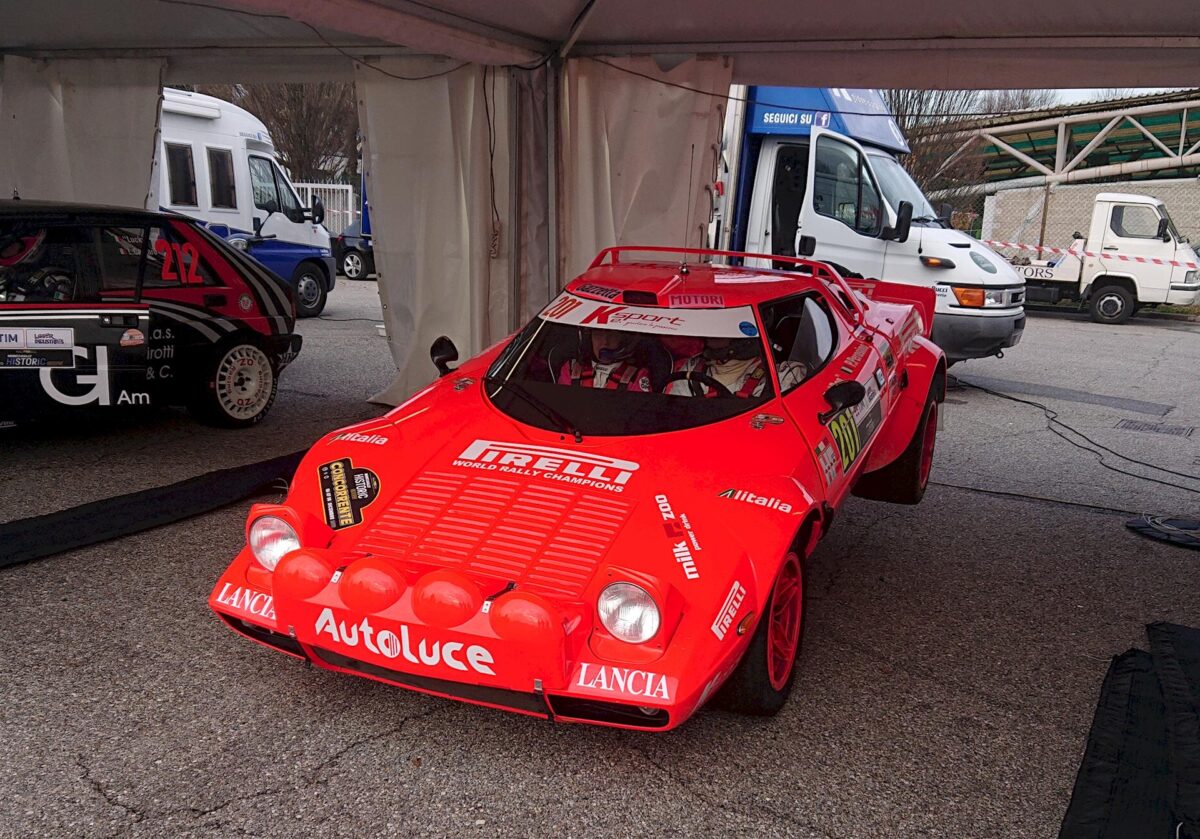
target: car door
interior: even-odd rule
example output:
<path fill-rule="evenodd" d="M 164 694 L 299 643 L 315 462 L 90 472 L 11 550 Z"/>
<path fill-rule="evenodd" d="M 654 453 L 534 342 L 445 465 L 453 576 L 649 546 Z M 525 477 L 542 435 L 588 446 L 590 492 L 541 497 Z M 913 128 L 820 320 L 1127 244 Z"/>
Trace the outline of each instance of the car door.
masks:
<path fill-rule="evenodd" d="M 1105 273 L 1128 274 L 1137 278 L 1140 299 L 1147 301 L 1164 301 L 1169 286 L 1172 267 L 1168 264 L 1155 264 L 1151 262 L 1126 261 L 1121 258 L 1169 261 L 1174 258 L 1175 242 L 1165 242 L 1156 234 L 1161 217 L 1156 207 L 1149 204 L 1117 203 L 1110 205 L 1108 223 L 1104 228 L 1102 251 L 1106 258 L 1101 259 L 1100 267 Z"/>
<path fill-rule="evenodd" d="M 816 240 L 815 258 L 833 263 L 869 278 L 880 278 L 883 269 L 885 242 L 880 238 L 885 220 L 884 204 L 873 172 L 861 147 L 852 140 L 834 132 L 814 127 L 812 131 L 805 193 L 795 237 L 810 236 Z"/>
<path fill-rule="evenodd" d="M 5 219 L 0 225 L 0 260 L 0 393 L 6 409 L 0 420 L 33 417 L 56 408 L 120 406 L 150 404 L 150 395 L 145 385 L 145 360 L 149 309 L 141 302 L 138 283 L 142 260 L 145 228 L 135 223 L 49 220 L 28 217 Z"/>
<path fill-rule="evenodd" d="M 865 453 L 882 424 L 885 407 L 880 385 L 885 374 L 882 359 L 866 332 L 851 316 L 852 310 L 833 295 L 812 291 L 763 304 L 760 312 L 771 350 L 785 409 L 800 430 L 823 478 L 828 501 L 836 506 L 848 492 L 865 459 Z M 855 380 L 863 386 L 866 395 L 861 402 L 837 411 L 831 410 L 824 396 L 834 385 Z"/>

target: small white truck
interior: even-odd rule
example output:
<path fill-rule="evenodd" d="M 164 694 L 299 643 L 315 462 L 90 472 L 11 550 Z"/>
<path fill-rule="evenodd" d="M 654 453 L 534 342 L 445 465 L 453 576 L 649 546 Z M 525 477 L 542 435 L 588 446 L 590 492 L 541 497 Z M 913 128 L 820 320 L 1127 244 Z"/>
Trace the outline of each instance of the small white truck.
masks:
<path fill-rule="evenodd" d="M 1087 237 L 1077 232 L 1070 248 L 1051 259 L 1013 265 L 1014 269 L 1025 278 L 1027 300 L 1047 302 L 1078 301 L 1097 323 L 1120 324 L 1128 320 L 1139 308 L 1163 304 L 1200 305 L 1200 261 L 1193 246 L 1179 234 L 1162 201 L 1149 196 L 1118 193 L 1100 193 L 1096 198 Z"/>

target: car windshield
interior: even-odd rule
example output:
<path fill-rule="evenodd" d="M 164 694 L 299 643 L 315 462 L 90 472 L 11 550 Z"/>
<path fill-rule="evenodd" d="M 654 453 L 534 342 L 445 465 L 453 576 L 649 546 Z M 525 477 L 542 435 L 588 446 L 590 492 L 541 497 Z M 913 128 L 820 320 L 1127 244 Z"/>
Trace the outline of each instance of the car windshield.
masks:
<path fill-rule="evenodd" d="M 497 408 L 521 422 L 554 431 L 599 436 L 646 434 L 685 429 L 723 420 L 750 411 L 775 395 L 755 317 L 750 306 L 730 308 L 668 308 L 622 305 L 563 293 L 510 342 L 490 369 L 484 391 Z M 711 306 L 713 295 L 677 295 Z"/>
<path fill-rule="evenodd" d="M 897 210 L 901 201 L 908 201 L 913 205 L 913 221 L 919 224 L 936 222 L 936 213 L 917 185 L 896 159 L 885 154 L 871 153 L 869 157 L 883 194 L 893 211 Z"/>

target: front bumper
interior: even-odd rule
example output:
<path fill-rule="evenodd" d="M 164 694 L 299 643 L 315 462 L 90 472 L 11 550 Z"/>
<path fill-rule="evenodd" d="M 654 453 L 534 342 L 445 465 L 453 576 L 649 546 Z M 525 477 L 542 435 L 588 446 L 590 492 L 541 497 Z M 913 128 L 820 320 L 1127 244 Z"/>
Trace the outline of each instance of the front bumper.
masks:
<path fill-rule="evenodd" d="M 231 629 L 255 641 L 329 670 L 364 677 L 428 694 L 562 722 L 576 722 L 646 730 L 667 730 L 684 722 L 712 692 L 715 680 L 688 666 L 687 692 L 670 672 L 684 672 L 667 660 L 680 657 L 672 654 L 641 663 L 599 661 L 589 649 L 590 623 L 582 603 L 558 609 L 561 618 L 531 637 L 504 637 L 502 625 L 491 619 L 491 611 L 501 611 L 503 594 L 456 626 L 433 626 L 417 617 L 412 586 L 407 586 L 396 602 L 374 611 L 350 610 L 342 598 L 338 574 L 318 591 L 302 599 L 274 590 L 273 577 L 243 551 L 214 587 L 208 604 Z M 353 557 L 336 560 L 342 575 Z M 726 674 L 731 668 L 723 660 L 717 671 Z M 614 690 L 619 671 L 622 691 Z"/>
<path fill-rule="evenodd" d="M 1026 317 L 1023 310 L 1009 315 L 989 316 L 958 314 L 936 313 L 933 320 L 932 339 L 945 353 L 948 359 L 952 361 L 990 357 L 1007 348 L 1014 346 L 1020 341 L 1025 325 Z"/>
<path fill-rule="evenodd" d="M 1196 285 L 1180 283 L 1173 283 L 1170 288 L 1165 301 L 1168 305 L 1191 306 L 1196 305 L 1200 305 L 1200 285 Z"/>

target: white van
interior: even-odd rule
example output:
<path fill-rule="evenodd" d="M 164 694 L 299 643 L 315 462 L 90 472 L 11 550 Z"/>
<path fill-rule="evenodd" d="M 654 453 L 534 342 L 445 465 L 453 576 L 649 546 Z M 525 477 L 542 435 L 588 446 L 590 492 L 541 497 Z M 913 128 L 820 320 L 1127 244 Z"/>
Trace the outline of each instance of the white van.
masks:
<path fill-rule="evenodd" d="M 323 226 L 324 209 L 316 199 L 311 208 L 303 207 L 291 182 L 276 159 L 274 147 L 264 124 L 247 110 L 211 96 L 168 88 L 163 91 L 160 146 L 157 151 L 158 195 L 160 207 L 204 221 L 209 227 L 295 286 L 298 314 L 303 317 L 319 315 L 336 278 L 329 233 Z"/>
<path fill-rule="evenodd" d="M 739 143 L 740 174 L 732 169 L 727 176 L 736 184 L 737 207 L 725 231 L 733 250 L 785 256 L 813 256 L 868 278 L 933 287 L 938 297 L 932 337 L 952 362 L 995 355 L 1019 342 L 1024 328 L 1025 282 L 1002 257 L 941 219 L 896 157 L 908 147 L 876 90 L 751 87 L 732 100 L 747 103 L 745 108 L 730 108 L 729 118 L 742 121 L 742 128 L 726 128 L 726 144 Z M 770 267 L 771 260 L 751 260 L 758 267 Z"/>

